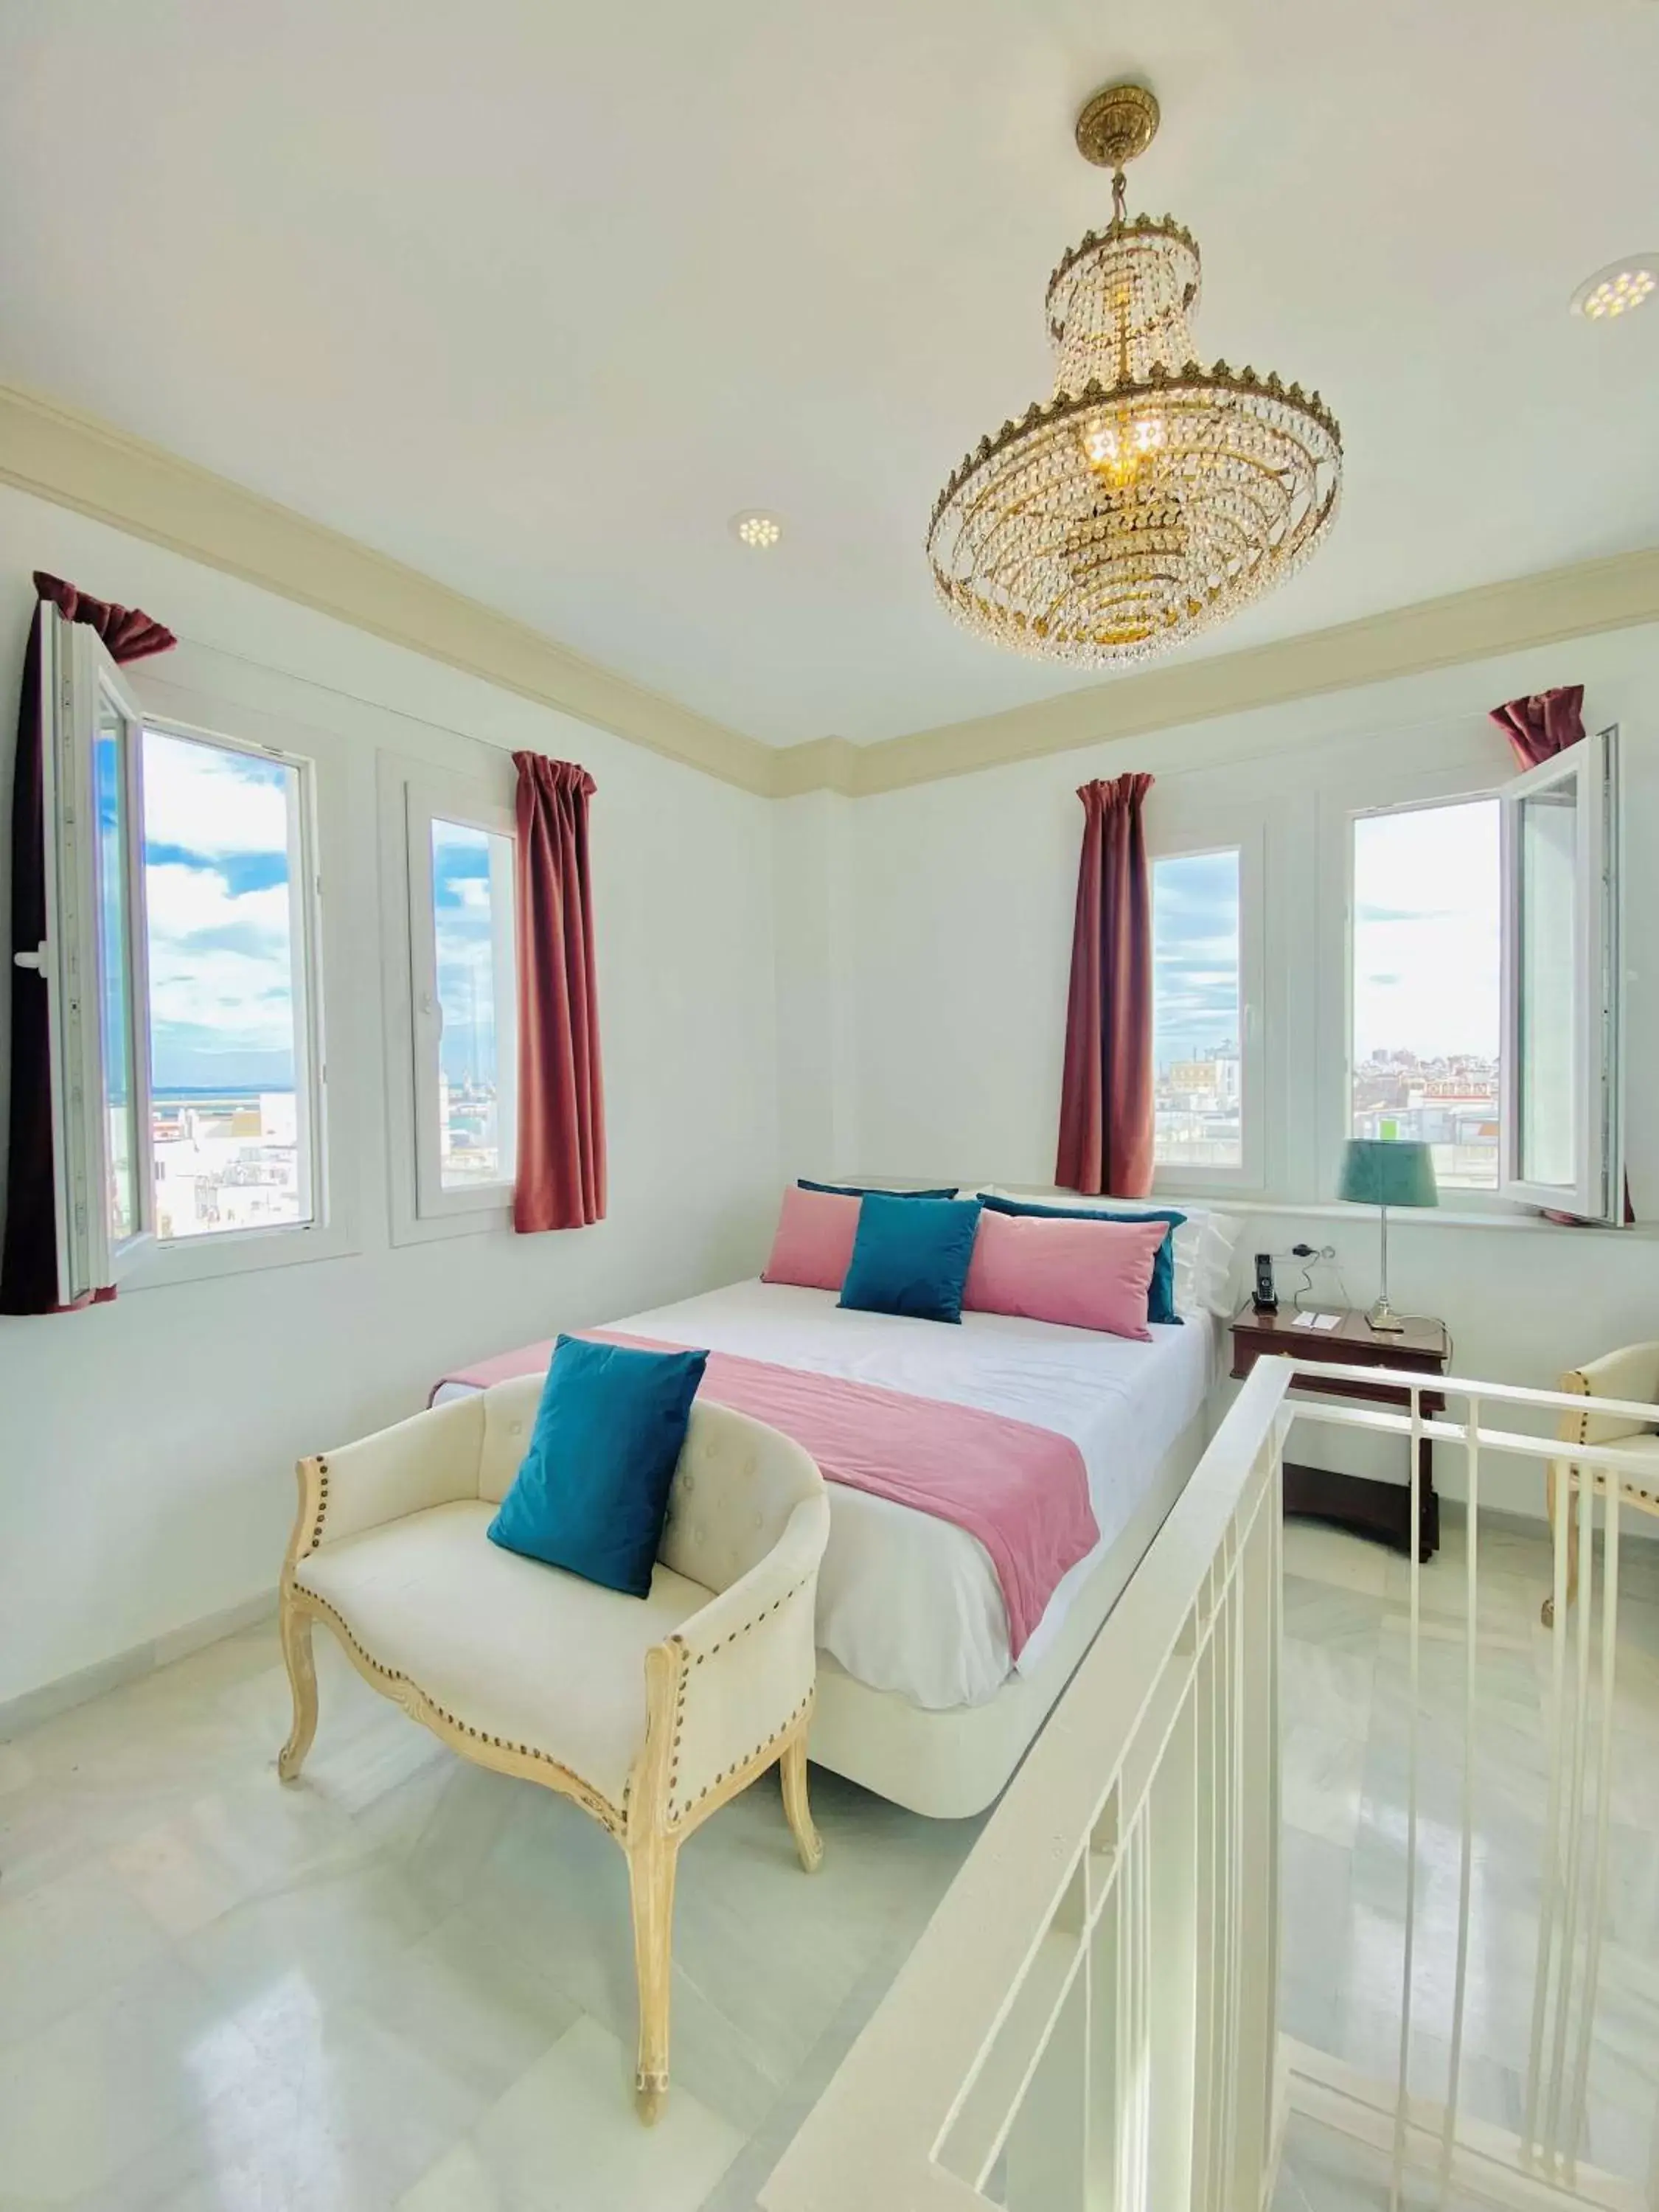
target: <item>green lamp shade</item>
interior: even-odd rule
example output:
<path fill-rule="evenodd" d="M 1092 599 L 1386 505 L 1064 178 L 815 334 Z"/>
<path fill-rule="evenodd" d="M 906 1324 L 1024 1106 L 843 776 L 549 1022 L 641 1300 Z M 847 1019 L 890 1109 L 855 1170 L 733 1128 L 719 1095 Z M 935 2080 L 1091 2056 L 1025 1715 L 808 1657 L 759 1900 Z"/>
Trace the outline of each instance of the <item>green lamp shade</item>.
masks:
<path fill-rule="evenodd" d="M 1430 1146 L 1425 1143 L 1405 1140 L 1352 1140 L 1346 1143 L 1339 1196 L 1341 1200 L 1359 1204 L 1385 1206 L 1432 1207 L 1437 1206 L 1437 1192 Z"/>

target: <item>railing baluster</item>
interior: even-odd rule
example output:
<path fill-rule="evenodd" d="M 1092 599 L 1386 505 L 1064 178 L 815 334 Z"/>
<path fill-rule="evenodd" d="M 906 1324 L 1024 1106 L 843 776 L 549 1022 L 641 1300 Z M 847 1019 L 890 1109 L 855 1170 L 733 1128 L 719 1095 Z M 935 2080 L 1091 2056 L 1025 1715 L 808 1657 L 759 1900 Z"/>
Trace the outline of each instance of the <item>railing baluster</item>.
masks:
<path fill-rule="evenodd" d="M 1544 2153 L 1553 2169 L 1561 2163 L 1560 2128 L 1577 1953 L 1589 1707 L 1591 1616 L 1594 1602 L 1594 1474 L 1581 1477 L 1578 1493 L 1578 1554 L 1583 1582 L 1578 1598 L 1571 1729 L 1571 1768 L 1565 1810 L 1567 1822 L 1565 1860 L 1563 1930 L 1544 2135 Z M 1568 2156 L 1576 2156 L 1576 2144 L 1567 2145 Z"/>
<path fill-rule="evenodd" d="M 1470 1398 L 1465 1418 L 1466 1517 L 1464 1732 L 1457 1940 L 1448 2084 L 1440 2160 L 1439 2196 L 1443 2204 L 1449 2182 L 1457 2123 L 1465 2017 L 1472 1875 L 1477 1708 L 1480 1400 Z"/>
<path fill-rule="evenodd" d="M 1523 2155 L 1534 2159 L 1542 2155 L 1543 2054 L 1554 1958 L 1561 1878 L 1561 1829 L 1566 1717 L 1565 1691 L 1569 1522 L 1575 1505 L 1568 1485 L 1567 1462 L 1552 1463 L 1547 1479 L 1559 1485 L 1553 1518 L 1552 1663 L 1549 1741 L 1549 1772 L 1540 1897 L 1540 1924 L 1522 2140 Z"/>
<path fill-rule="evenodd" d="M 1570 2176 L 1576 2168 L 1578 2146 L 1583 2139 L 1600 1966 L 1607 1865 L 1613 1765 L 1620 1552 L 1620 1483 L 1616 1475 L 1608 1483 L 1605 1495 L 1602 1583 L 1601 1697 L 1596 1787 L 1596 1832 L 1586 1936 L 1586 1951 L 1572 2097 L 1569 2105 L 1567 2164 Z M 1589 1581 L 1594 1581 L 1592 1558 Z"/>
<path fill-rule="evenodd" d="M 1420 1384 L 1410 1384 L 1408 1530 L 1409 1585 L 1407 1859 L 1401 1996 L 1396 2106 L 1391 2163 L 1390 2212 L 1399 2212 L 1403 2183 L 1408 2113 L 1416 1910 L 1419 1802 L 1419 1732 L 1420 1601 L 1420 1446 L 1422 1442 Z"/>

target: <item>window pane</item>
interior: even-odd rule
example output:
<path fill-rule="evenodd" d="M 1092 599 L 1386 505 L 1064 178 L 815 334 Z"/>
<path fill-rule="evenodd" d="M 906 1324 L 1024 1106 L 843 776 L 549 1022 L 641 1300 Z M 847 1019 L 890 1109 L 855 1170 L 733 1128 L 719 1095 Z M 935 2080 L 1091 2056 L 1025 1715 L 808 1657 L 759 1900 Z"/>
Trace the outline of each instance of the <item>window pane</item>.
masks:
<path fill-rule="evenodd" d="M 449 1189 L 511 1182 L 514 1170 L 515 1036 L 512 838 L 471 825 L 434 817 L 431 823 L 433 903 L 437 991 L 441 1022 L 437 1117 L 441 1187 Z"/>
<path fill-rule="evenodd" d="M 308 1100 L 301 1096 L 304 957 L 296 927 L 294 874 L 300 771 L 289 763 L 147 728 L 143 738 L 153 1095 L 152 1134 L 159 1237 L 184 1237 L 310 1220 Z"/>
<path fill-rule="evenodd" d="M 1480 799 L 1358 818 L 1354 824 L 1353 866 L 1352 1133 L 1357 1137 L 1409 1139 L 1430 1143 L 1441 1186 L 1495 1189 L 1499 1177 L 1499 1026 L 1501 945 L 1498 805 Z"/>
<path fill-rule="evenodd" d="M 1519 1030 L 1518 1152 L 1521 1177 L 1527 1182 L 1572 1188 L 1577 1179 L 1574 1060 L 1577 1029 L 1576 906 L 1578 778 L 1576 774 L 1557 787 L 1529 795 L 1520 801 L 1518 996 Z"/>
<path fill-rule="evenodd" d="M 135 1236 L 140 1225 L 137 1167 L 138 1140 L 131 1000 L 131 925 L 124 720 L 115 706 L 100 690 L 94 744 L 94 777 L 97 818 L 96 849 L 100 1010 L 107 1130 L 107 1230 L 112 1245 Z"/>
<path fill-rule="evenodd" d="M 1235 850 L 1161 858 L 1153 863 L 1154 1050 L 1156 1066 L 1156 1160 L 1158 1164 L 1237 1168 L 1243 1165 L 1239 854 Z"/>

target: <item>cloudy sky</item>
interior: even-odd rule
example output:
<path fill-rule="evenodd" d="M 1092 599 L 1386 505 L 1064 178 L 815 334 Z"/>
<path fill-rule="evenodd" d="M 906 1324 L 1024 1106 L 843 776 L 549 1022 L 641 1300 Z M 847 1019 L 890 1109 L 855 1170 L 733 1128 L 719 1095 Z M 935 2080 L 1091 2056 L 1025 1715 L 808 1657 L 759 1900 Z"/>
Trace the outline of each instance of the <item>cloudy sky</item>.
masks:
<path fill-rule="evenodd" d="M 1239 882 L 1237 854 L 1225 852 L 1173 856 L 1158 860 L 1154 868 L 1155 1058 L 1161 1070 L 1175 1060 L 1204 1057 L 1218 1045 L 1238 1040 Z"/>
<path fill-rule="evenodd" d="M 1462 1054 L 1495 1059 L 1498 1049 L 1500 964 L 1499 823 L 1498 801 L 1488 799 L 1358 819 L 1354 834 L 1353 1052 L 1358 1062 L 1377 1050 L 1408 1049 L 1425 1060 Z"/>
<path fill-rule="evenodd" d="M 222 1085 L 291 1088 L 294 1081 L 293 945 L 289 857 L 289 801 L 296 771 L 280 763 L 146 729 L 143 744 L 154 1086 L 160 1091 Z"/>
<path fill-rule="evenodd" d="M 489 832 L 441 819 L 433 822 L 433 879 L 439 995 L 444 1018 L 441 1051 L 443 1073 L 453 1081 L 495 1082 L 495 1065 Z"/>

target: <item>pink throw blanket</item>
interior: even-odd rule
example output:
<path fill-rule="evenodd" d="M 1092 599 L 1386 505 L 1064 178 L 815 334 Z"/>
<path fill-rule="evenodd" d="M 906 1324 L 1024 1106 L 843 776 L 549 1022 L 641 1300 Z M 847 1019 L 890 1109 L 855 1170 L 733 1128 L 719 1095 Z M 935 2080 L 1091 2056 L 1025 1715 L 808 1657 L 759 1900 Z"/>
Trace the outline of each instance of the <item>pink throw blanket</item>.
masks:
<path fill-rule="evenodd" d="M 979 1540 L 992 1560 L 1006 1608 L 1012 1656 L 1018 1658 L 1064 1574 L 1093 1549 L 1099 1538 L 1081 1455 L 1072 1440 L 1032 1424 L 981 1410 L 735 1355 L 709 1352 L 700 1395 L 775 1427 L 800 1443 L 830 1480 L 950 1522 Z M 480 1388 L 547 1369 L 555 1345 L 547 1340 L 456 1370 L 443 1380 Z M 593 1339 L 655 1350 L 684 1348 L 602 1328 L 580 1333 Z"/>

